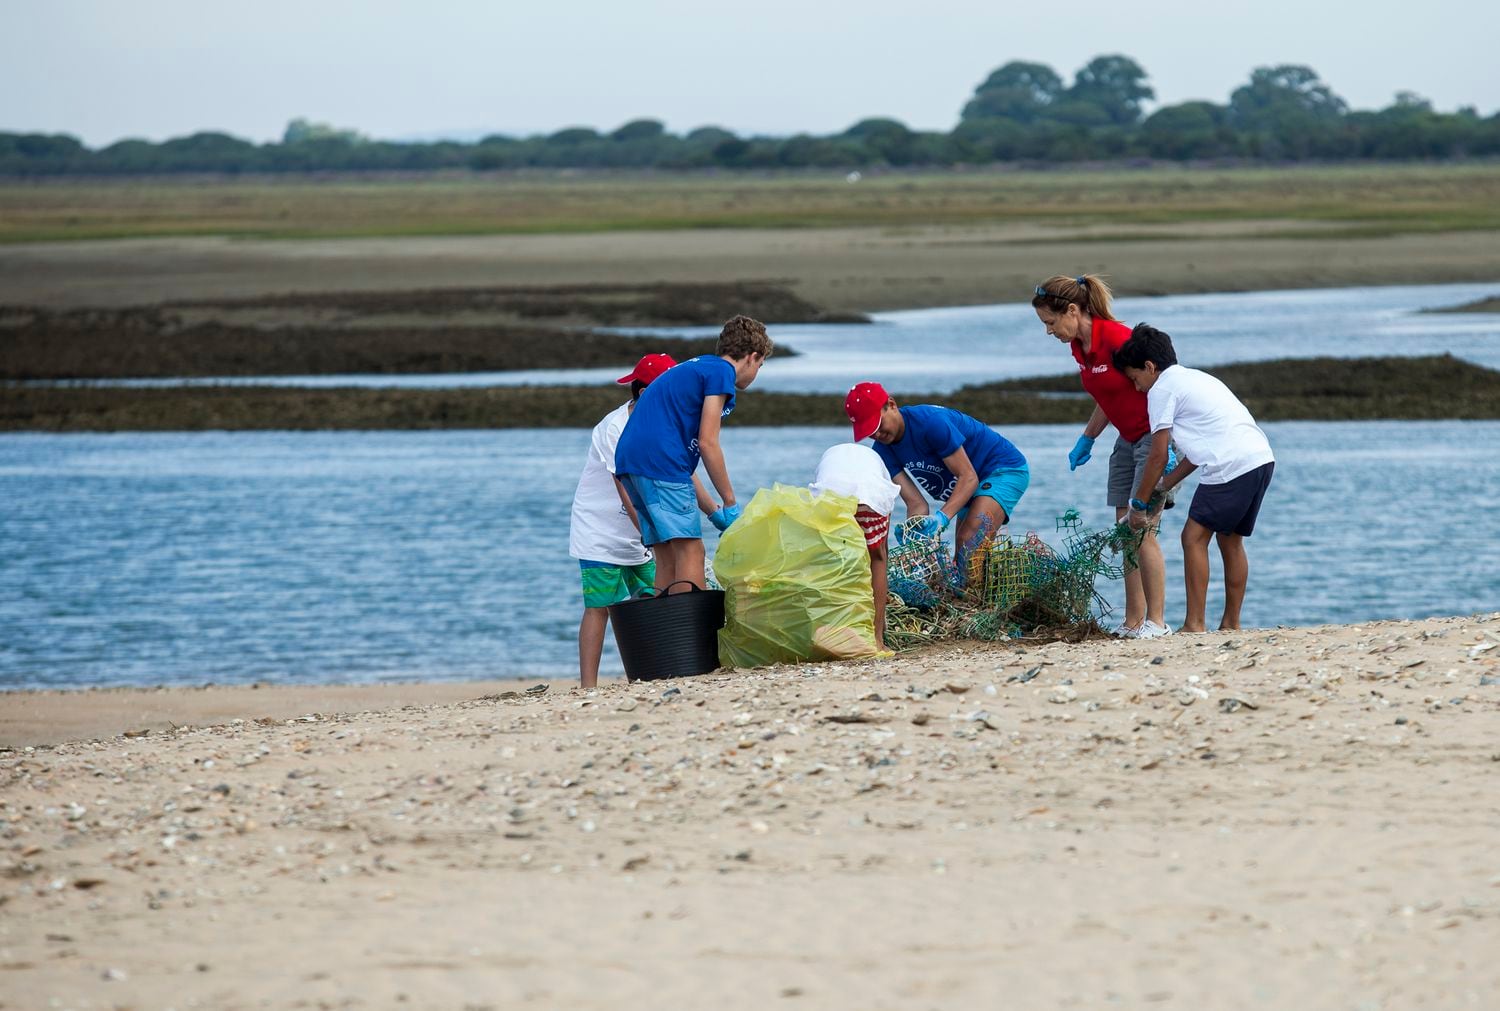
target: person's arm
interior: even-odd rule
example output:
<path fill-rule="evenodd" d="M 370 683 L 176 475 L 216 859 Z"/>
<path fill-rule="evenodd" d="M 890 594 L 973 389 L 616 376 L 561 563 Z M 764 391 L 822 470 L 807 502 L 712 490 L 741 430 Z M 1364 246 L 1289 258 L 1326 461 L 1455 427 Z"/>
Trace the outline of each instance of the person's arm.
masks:
<path fill-rule="evenodd" d="M 706 515 L 710 515 L 718 509 L 718 505 L 695 472 L 692 479 L 697 505 L 700 511 Z"/>
<path fill-rule="evenodd" d="M 637 513 L 622 482 L 618 476 L 614 476 L 614 484 L 623 506 L 631 521 L 639 533 L 641 530 L 641 524 Z"/>
<path fill-rule="evenodd" d="M 887 541 L 883 539 L 880 544 L 869 549 L 873 591 L 875 640 L 878 651 L 883 652 L 887 650 L 884 640 L 888 591 Z"/>
<path fill-rule="evenodd" d="M 1108 423 L 1107 419 L 1101 407 L 1096 404 L 1083 432 L 1078 438 L 1068 454 L 1069 467 L 1070 471 L 1074 470 L 1091 460 L 1091 451 L 1097 438 L 1104 430 Z"/>
<path fill-rule="evenodd" d="M 943 463 L 955 476 L 957 480 L 954 489 L 946 501 L 940 507 L 950 521 L 956 519 L 957 515 L 967 504 L 979 484 L 979 478 L 964 448 L 960 446 L 954 452 L 943 458 Z"/>
<path fill-rule="evenodd" d="M 701 414 L 698 440 L 700 457 L 709 480 L 720 495 L 722 507 L 726 509 L 736 504 L 734 490 L 730 481 L 720 442 L 722 412 L 727 398 L 725 394 L 705 396 Z"/>
<path fill-rule="evenodd" d="M 898 486 L 901 498 L 906 508 L 907 517 L 912 518 L 929 514 L 929 506 L 921 491 L 912 479 L 903 469 L 895 474 L 892 478 Z"/>
<path fill-rule="evenodd" d="M 1168 491 L 1182 482 L 1192 472 L 1197 469 L 1197 465 L 1187 459 L 1178 451 L 1177 464 L 1170 472 L 1162 477 L 1157 486 L 1160 491 Z"/>
<path fill-rule="evenodd" d="M 600 462 L 611 476 L 623 508 L 625 512 L 639 533 L 641 529 L 640 519 L 627 491 L 615 471 L 615 456 L 618 443 L 624 428 L 623 422 L 617 429 L 610 429 L 603 425 L 597 426 L 592 435 L 590 453 Z"/>
<path fill-rule="evenodd" d="M 1149 502 L 1166 469 L 1168 458 L 1168 450 L 1171 440 L 1171 428 L 1164 428 L 1153 433 L 1147 460 L 1143 468 L 1139 482 L 1133 493 L 1129 516 L 1131 527 L 1144 527 L 1150 518 L 1149 509 L 1138 507 L 1137 503 L 1145 504 Z"/>
<path fill-rule="evenodd" d="M 1108 426 L 1108 420 L 1102 408 L 1096 404 L 1092 413 L 1084 428 L 1083 434 L 1092 440 L 1098 438 Z"/>

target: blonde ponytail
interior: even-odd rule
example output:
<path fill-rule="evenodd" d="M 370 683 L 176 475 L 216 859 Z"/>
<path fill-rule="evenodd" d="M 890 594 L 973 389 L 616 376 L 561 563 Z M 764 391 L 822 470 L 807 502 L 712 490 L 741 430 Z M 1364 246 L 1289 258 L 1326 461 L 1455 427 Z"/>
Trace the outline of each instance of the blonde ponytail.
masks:
<path fill-rule="evenodd" d="M 1112 293 L 1108 285 L 1100 275 L 1084 274 L 1074 277 L 1054 275 L 1037 287 L 1031 302 L 1033 307 L 1047 306 L 1052 312 L 1063 313 L 1069 304 L 1077 305 L 1092 317 L 1107 320 L 1115 320 L 1112 311 Z"/>

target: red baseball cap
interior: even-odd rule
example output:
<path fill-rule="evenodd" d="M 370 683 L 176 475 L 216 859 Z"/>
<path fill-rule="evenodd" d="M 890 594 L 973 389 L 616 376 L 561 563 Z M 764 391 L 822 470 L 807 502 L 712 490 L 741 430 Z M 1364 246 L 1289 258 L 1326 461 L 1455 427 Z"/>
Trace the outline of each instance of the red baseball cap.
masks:
<path fill-rule="evenodd" d="M 666 371 L 677 364 L 671 356 L 664 353 L 654 353 L 643 356 L 636 364 L 632 372 L 616 380 L 617 384 L 628 385 L 637 380 L 648 385 Z"/>
<path fill-rule="evenodd" d="M 852 423 L 854 441 L 858 442 L 872 435 L 880 425 L 881 414 L 885 406 L 891 399 L 883 386 L 874 382 L 861 382 L 852 387 L 845 401 L 845 411 Z"/>

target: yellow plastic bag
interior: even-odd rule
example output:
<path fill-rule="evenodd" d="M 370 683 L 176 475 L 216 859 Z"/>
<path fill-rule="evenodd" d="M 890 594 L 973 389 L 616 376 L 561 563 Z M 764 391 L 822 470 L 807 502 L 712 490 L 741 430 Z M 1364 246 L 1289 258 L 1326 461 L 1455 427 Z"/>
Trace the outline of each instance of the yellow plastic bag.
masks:
<path fill-rule="evenodd" d="M 843 659 L 875 655 L 874 614 L 869 556 L 863 532 L 853 517 L 858 504 L 854 498 L 825 492 L 816 496 L 807 488 L 776 485 L 758 491 L 737 521 L 721 537 L 713 565 L 715 577 L 726 592 L 726 623 L 719 636 L 720 661 L 724 666 L 745 667 L 812 659 Z"/>

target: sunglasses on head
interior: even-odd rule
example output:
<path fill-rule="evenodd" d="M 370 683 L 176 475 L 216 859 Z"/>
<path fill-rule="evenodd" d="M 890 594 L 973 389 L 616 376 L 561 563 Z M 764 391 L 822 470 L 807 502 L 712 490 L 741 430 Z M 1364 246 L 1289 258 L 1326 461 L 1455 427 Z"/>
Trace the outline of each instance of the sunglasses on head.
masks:
<path fill-rule="evenodd" d="M 1054 299 L 1064 302 L 1072 302 L 1072 300 L 1066 296 L 1048 291 L 1045 287 L 1039 285 L 1034 288 L 1036 296 Z M 1076 283 L 1082 288 L 1087 287 L 1088 281 L 1082 276 L 1075 279 Z"/>

